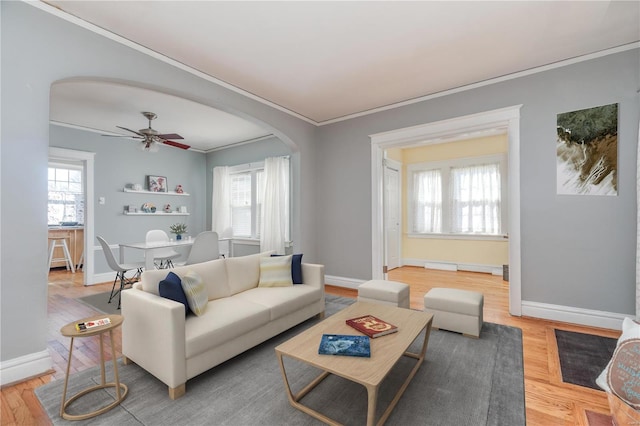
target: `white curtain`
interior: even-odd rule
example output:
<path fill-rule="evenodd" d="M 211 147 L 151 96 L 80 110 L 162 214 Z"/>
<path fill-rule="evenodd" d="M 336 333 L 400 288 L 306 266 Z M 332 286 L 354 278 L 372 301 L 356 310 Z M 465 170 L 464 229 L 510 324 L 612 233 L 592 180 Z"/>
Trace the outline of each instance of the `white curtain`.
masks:
<path fill-rule="evenodd" d="M 229 171 L 229 167 L 225 166 L 213 168 L 212 212 L 212 224 L 211 229 L 220 235 L 231 226 L 230 208 L 231 190 L 231 181 Z"/>
<path fill-rule="evenodd" d="M 266 158 L 264 164 L 264 173 L 261 182 L 261 196 L 262 203 L 261 207 L 260 228 L 260 241 L 261 251 L 275 250 L 277 254 L 285 254 L 285 244 L 289 239 L 289 179 L 290 173 L 288 157 L 274 157 L 272 158 Z"/>
<path fill-rule="evenodd" d="M 453 233 L 468 233 L 497 234 L 501 232 L 501 187 L 500 168 L 499 164 L 485 164 L 451 169 L 451 192 L 452 220 L 451 227 Z"/>
<path fill-rule="evenodd" d="M 442 232 L 442 191 L 441 174 L 440 170 L 428 170 L 414 173 L 413 191 L 414 207 L 414 215 L 413 232 L 418 233 L 438 233 Z"/>

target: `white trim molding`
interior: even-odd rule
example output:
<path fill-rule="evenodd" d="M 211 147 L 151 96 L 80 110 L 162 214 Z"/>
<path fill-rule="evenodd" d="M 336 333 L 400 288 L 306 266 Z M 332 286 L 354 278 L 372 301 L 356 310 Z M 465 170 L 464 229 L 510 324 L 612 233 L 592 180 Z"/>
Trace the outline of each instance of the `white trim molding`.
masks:
<path fill-rule="evenodd" d="M 621 331 L 623 319 L 627 317 L 634 319 L 633 315 L 628 315 L 566 306 L 526 301 L 522 301 L 522 315 L 524 316 L 583 325 L 593 327 L 604 328 Z"/>
<path fill-rule="evenodd" d="M 359 285 L 365 282 L 367 280 L 362 280 L 343 277 L 327 275 L 325 275 L 325 283 L 329 285 L 353 289 L 358 289 Z"/>
<path fill-rule="evenodd" d="M 372 279 L 383 279 L 384 252 L 383 213 L 383 153 L 385 149 L 420 145 L 427 143 L 433 144 L 447 142 L 448 138 L 457 134 L 479 132 L 501 128 L 506 130 L 508 137 L 508 174 L 509 260 L 510 270 L 509 311 L 511 315 L 521 316 L 521 256 L 520 215 L 520 109 L 523 105 L 516 105 L 510 107 L 468 115 L 370 135 L 371 146 L 372 224 Z"/>
<path fill-rule="evenodd" d="M 16 382 L 25 380 L 27 378 L 36 376 L 47 372 L 52 369 L 53 361 L 48 350 L 33 353 L 5 361 L 0 362 L 0 385 L 4 386 Z"/>

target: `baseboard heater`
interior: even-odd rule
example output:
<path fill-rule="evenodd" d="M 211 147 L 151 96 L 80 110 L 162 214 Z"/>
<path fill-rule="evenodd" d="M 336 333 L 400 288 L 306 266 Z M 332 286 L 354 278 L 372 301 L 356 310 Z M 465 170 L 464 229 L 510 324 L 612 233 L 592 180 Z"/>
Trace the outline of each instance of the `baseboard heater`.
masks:
<path fill-rule="evenodd" d="M 484 273 L 488 273 L 494 275 L 503 275 L 503 270 L 502 266 L 481 265 L 477 264 L 461 264 L 446 262 L 425 262 L 424 267 L 428 269 L 432 269 L 450 271 L 463 271 Z"/>

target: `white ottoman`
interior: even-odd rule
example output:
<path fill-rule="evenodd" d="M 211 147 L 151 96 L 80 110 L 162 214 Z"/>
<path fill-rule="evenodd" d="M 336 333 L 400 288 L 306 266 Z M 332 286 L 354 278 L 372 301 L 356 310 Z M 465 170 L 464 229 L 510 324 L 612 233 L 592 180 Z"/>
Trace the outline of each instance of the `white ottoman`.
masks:
<path fill-rule="evenodd" d="M 399 282 L 383 280 L 371 280 L 361 284 L 358 288 L 358 301 L 369 302 L 391 305 L 408 309 L 410 305 L 410 296 L 409 285 Z"/>
<path fill-rule="evenodd" d="M 466 336 L 479 337 L 483 322 L 483 294 L 478 292 L 457 289 L 443 288 L 434 288 L 425 294 L 424 299 L 424 303 L 425 311 L 433 314 L 434 316 L 432 327 L 461 333 Z"/>

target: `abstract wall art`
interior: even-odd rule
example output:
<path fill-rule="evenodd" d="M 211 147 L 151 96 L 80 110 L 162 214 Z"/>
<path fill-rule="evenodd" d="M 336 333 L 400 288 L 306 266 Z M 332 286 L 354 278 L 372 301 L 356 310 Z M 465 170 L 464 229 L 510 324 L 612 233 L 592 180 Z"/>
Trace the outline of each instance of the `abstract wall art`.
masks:
<path fill-rule="evenodd" d="M 602 106 L 558 114 L 557 119 L 557 193 L 565 195 L 605 195 L 614 196 L 618 194 L 617 181 L 618 137 L 617 133 L 618 123 L 618 104 L 611 104 Z"/>

